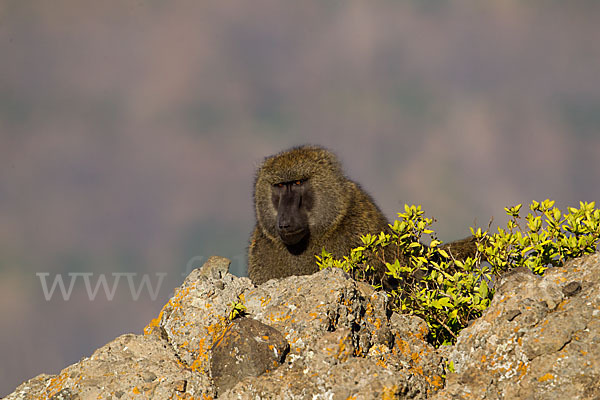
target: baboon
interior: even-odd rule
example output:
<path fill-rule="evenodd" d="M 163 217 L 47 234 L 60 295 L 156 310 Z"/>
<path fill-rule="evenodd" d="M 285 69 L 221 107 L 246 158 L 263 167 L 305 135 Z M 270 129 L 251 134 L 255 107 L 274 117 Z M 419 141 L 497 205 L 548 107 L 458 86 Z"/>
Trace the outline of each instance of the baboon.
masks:
<path fill-rule="evenodd" d="M 311 274 L 318 271 L 315 258 L 324 248 L 340 259 L 360 244 L 360 235 L 368 233 L 378 233 L 388 228 L 388 222 L 371 197 L 354 182 L 345 177 L 336 156 L 325 149 L 315 146 L 300 146 L 266 158 L 257 171 L 254 192 L 256 223 L 249 248 L 248 275 L 254 283 L 259 284 L 273 278 Z"/>
<path fill-rule="evenodd" d="M 309 145 L 294 148 L 266 158 L 257 171 L 254 192 L 256 223 L 249 246 L 248 275 L 256 285 L 273 278 L 311 274 L 318 271 L 315 255 L 320 255 L 323 247 L 338 259 L 349 254 L 351 249 L 361 245 L 360 236 L 368 233 L 375 234 L 389 229 L 388 221 L 370 196 L 356 183 L 346 177 L 336 156 L 324 148 Z M 382 265 L 378 277 L 383 278 Z"/>

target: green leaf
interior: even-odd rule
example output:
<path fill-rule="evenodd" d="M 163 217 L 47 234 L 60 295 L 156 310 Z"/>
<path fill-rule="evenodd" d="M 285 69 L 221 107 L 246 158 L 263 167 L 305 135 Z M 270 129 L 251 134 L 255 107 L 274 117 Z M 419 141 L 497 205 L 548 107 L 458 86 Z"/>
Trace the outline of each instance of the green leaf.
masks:
<path fill-rule="evenodd" d="M 452 373 L 456 372 L 455 371 L 455 369 L 453 361 L 449 361 L 447 365 L 448 365 L 448 371 Z"/>
<path fill-rule="evenodd" d="M 448 297 L 443 297 L 439 299 L 438 302 L 439 305 L 445 307 L 450 307 L 453 305 Z"/>
<path fill-rule="evenodd" d="M 482 298 L 487 298 L 488 296 L 488 286 L 486 281 L 484 280 L 483 280 L 480 285 L 479 288 L 479 293 Z"/>
<path fill-rule="evenodd" d="M 448 253 L 444 250 L 443 249 L 439 249 L 438 252 L 441 256 L 447 259 L 451 258 L 450 257 Z"/>

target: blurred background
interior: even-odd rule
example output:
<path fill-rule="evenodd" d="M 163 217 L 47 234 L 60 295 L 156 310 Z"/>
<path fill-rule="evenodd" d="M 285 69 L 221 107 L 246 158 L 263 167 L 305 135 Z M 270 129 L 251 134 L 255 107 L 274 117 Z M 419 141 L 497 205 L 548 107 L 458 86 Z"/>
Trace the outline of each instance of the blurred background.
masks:
<path fill-rule="evenodd" d="M 247 241 L 253 225 L 252 191 L 254 170 L 264 157 L 296 144 L 322 144 L 339 154 L 348 175 L 370 192 L 391 220 L 405 203 L 420 204 L 434 218 L 440 239 L 447 241 L 467 236 L 470 225 L 486 226 L 493 216 L 495 226 L 505 221 L 503 207 L 551 197 L 561 208 L 600 198 L 600 2 L 436 1 L 229 1 L 37 1 L 3 0 L 0 11 L 0 396 L 11 392 L 19 383 L 40 373 L 56 373 L 121 334 L 142 332 L 188 273 L 213 254 L 230 257 L 235 274 L 245 275 Z M 112 292 L 95 285 L 104 278 Z M 66 296 L 55 279 L 62 277 Z M 154 291 L 142 286 L 145 278 Z"/>

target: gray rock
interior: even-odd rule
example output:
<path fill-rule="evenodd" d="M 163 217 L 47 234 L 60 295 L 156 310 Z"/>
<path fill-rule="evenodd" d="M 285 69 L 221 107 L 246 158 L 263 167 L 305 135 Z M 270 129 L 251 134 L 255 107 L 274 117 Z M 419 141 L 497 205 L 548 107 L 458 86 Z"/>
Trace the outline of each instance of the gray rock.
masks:
<path fill-rule="evenodd" d="M 248 399 L 263 398 L 286 398 L 293 399 L 316 398 L 379 398 L 424 399 L 442 386 L 442 368 L 441 357 L 424 339 L 428 333 L 425 323 L 417 317 L 393 314 L 389 320 L 386 313 L 387 299 L 385 293 L 375 291 L 368 285 L 356 282 L 340 269 L 328 269 L 309 276 L 289 277 L 278 281 L 272 280 L 244 294 L 249 315 L 273 327 L 282 333 L 290 344 L 290 351 L 284 364 L 275 370 L 255 378 L 245 378 L 221 397 Z"/>
<path fill-rule="evenodd" d="M 216 278 L 217 274 L 207 274 L 206 271 L 215 271 L 210 264 L 213 256 L 207 262 L 208 266 L 193 270 L 161 311 L 158 318 L 152 324 L 152 330 L 166 340 L 181 361 L 195 372 L 205 375 L 210 377 L 210 350 L 217 338 L 222 335 L 229 323 L 229 315 L 233 303 L 240 302 L 240 295 L 254 287 L 249 278 L 238 278 L 226 272 L 220 278 Z M 230 261 L 217 263 L 222 267 Z"/>
<path fill-rule="evenodd" d="M 88 399 L 105 398 L 140 399 L 149 398 L 164 399 L 188 396 L 193 397 L 214 396 L 214 391 L 208 378 L 183 367 L 166 342 L 156 335 L 136 335 L 128 334 L 119 337 L 97 350 L 90 356 L 62 370 L 60 374 L 54 376 L 40 375 L 22 384 L 5 399 Z M 178 385 L 182 381 L 186 383 L 183 393 Z"/>
<path fill-rule="evenodd" d="M 283 361 L 289 349 L 289 345 L 279 331 L 254 319 L 248 318 L 237 318 L 230 324 L 220 338 L 216 341 L 211 350 L 211 372 L 218 392 L 222 392 L 228 389 L 245 377 L 256 377 L 278 367 Z"/>
<path fill-rule="evenodd" d="M 501 279 L 491 307 L 459 335 L 457 345 L 436 350 L 425 341 L 428 333 L 425 322 L 414 316 L 389 313 L 386 295 L 352 279 L 340 269 L 327 269 L 312 275 L 273 280 L 256 287 L 246 278 L 239 278 L 227 273 L 228 260 L 218 259 L 191 273 L 158 315 L 147 327 L 144 335 L 123 335 L 56 375 L 41 375 L 22 384 L 6 399 L 152 398 L 157 399 L 188 398 L 260 399 L 267 398 L 304 399 L 389 398 L 410 399 L 600 399 L 600 256 L 596 254 L 569 262 L 565 267 L 550 269 L 544 277 L 538 277 L 523 269 L 512 272 Z M 246 318 L 229 319 L 234 303 L 245 303 Z M 447 360 L 453 363 L 455 371 L 442 378 Z"/>
<path fill-rule="evenodd" d="M 229 268 L 231 261 L 225 257 L 215 256 L 211 256 L 201 267 L 198 272 L 199 276 L 207 278 L 220 279 L 227 273 L 229 272 Z"/>
<path fill-rule="evenodd" d="M 524 271 L 519 271 L 503 278 L 490 307 L 485 311 L 483 316 L 460 334 L 457 343 L 450 352 L 448 359 L 454 363 L 455 373 L 448 374 L 445 389 L 437 393 L 435 399 L 599 399 L 600 394 L 600 256 L 596 254 L 569 262 L 564 267 L 549 269 L 543 278 Z"/>

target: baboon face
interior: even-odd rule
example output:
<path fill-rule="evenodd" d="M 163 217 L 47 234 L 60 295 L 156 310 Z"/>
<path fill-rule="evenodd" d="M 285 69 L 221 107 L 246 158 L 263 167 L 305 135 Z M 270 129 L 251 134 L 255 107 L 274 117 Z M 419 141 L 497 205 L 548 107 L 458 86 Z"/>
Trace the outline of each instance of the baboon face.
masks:
<path fill-rule="evenodd" d="M 348 181 L 342 174 L 339 162 L 333 154 L 321 148 L 306 146 L 279 153 L 266 159 L 257 171 L 254 194 L 257 223 L 261 230 L 270 240 L 285 245 L 292 254 L 299 254 L 303 252 L 310 241 L 318 240 L 329 232 L 333 231 L 345 213 L 351 192 Z"/>
<path fill-rule="evenodd" d="M 277 214 L 275 227 L 277 232 L 283 243 L 289 246 L 297 244 L 309 235 L 309 220 L 308 215 L 313 206 L 313 197 L 309 182 L 306 180 L 296 180 L 291 182 L 280 182 L 273 185 L 271 199 Z"/>

